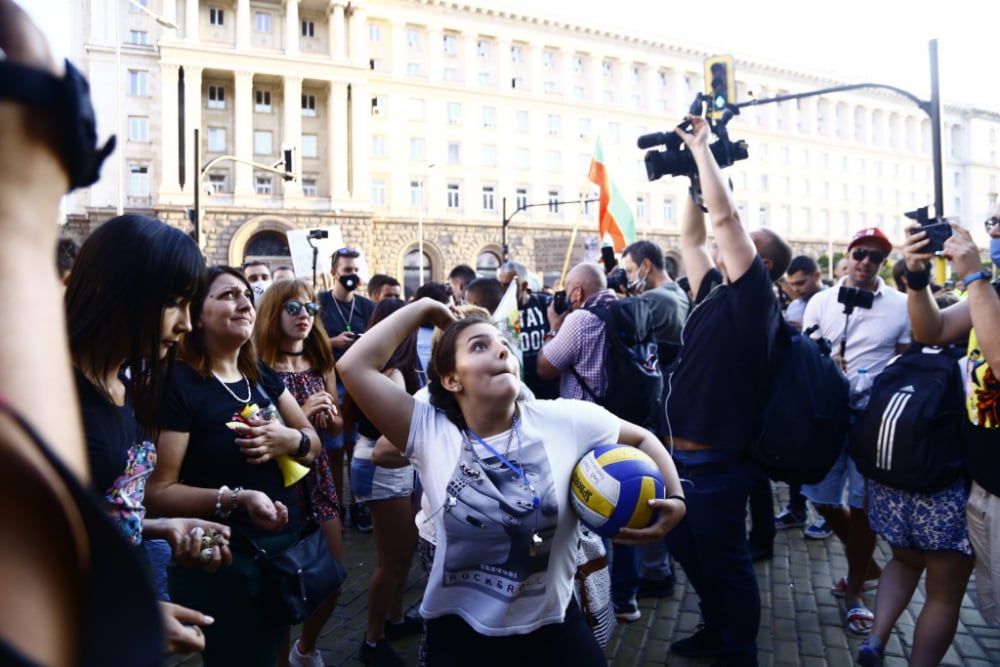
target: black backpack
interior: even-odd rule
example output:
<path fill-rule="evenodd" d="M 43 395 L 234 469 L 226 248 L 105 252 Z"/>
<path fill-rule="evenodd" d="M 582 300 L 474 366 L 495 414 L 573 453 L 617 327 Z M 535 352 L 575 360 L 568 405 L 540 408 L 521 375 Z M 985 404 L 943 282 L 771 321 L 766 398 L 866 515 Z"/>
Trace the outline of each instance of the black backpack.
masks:
<path fill-rule="evenodd" d="M 650 307 L 646 300 L 636 297 L 626 297 L 605 305 L 590 306 L 586 309 L 600 318 L 605 324 L 607 394 L 599 397 L 573 367 L 569 368 L 584 390 L 594 402 L 621 418 L 656 432 L 659 430 L 663 379 L 657 356 L 657 346 Z"/>
<path fill-rule="evenodd" d="M 867 409 L 860 414 L 851 434 L 851 453 L 860 474 L 882 484 L 905 491 L 926 492 L 938 490 L 954 482 L 963 475 L 964 453 L 963 424 L 966 419 L 963 374 L 958 360 L 965 354 L 962 350 L 952 347 L 943 348 L 914 344 L 894 359 L 874 380 Z"/>
<path fill-rule="evenodd" d="M 776 333 L 767 395 L 761 417 L 761 427 L 750 448 L 752 458 L 763 468 L 771 479 L 796 483 L 814 484 L 822 480 L 830 470 L 845 446 L 849 424 L 849 384 L 837 364 L 830 356 L 830 343 L 825 339 L 815 340 L 782 320 Z"/>

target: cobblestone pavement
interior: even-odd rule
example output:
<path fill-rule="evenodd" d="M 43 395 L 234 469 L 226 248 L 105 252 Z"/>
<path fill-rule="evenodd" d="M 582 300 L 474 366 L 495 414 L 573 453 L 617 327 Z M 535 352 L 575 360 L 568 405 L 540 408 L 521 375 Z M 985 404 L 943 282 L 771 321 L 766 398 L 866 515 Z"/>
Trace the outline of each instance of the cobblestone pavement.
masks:
<path fill-rule="evenodd" d="M 805 540 L 800 529 L 779 531 L 775 540 L 773 559 L 755 564 L 761 591 L 762 615 L 759 637 L 759 658 L 761 666 L 845 667 L 853 664 L 859 640 L 845 629 L 843 602 L 830 594 L 833 581 L 846 574 L 846 561 L 841 543 L 834 536 L 826 540 Z M 681 667 L 709 665 L 710 660 L 681 658 L 668 654 L 669 643 L 690 634 L 699 622 L 697 595 L 687 583 L 682 570 L 678 569 L 676 591 L 671 598 L 639 600 L 642 617 L 632 624 L 619 624 L 605 652 L 612 667 L 670 665 Z M 357 653 L 366 622 L 367 583 L 375 562 L 373 537 L 348 530 L 344 542 L 349 577 L 337 608 L 327 624 L 319 643 L 327 666 L 361 666 Z M 956 637 L 942 664 L 984 667 L 1000 665 L 1000 629 L 987 626 L 976 608 L 974 575 L 963 603 Z M 909 606 L 899 620 L 887 646 L 887 667 L 906 666 L 915 624 L 924 598 L 923 581 Z M 418 604 L 425 579 L 416 557 L 410 575 L 405 600 L 407 606 Z M 415 664 L 419 637 L 411 637 L 393 644 L 409 666 Z M 165 667 L 194 667 L 202 664 L 198 655 L 166 660 Z M 890 558 L 888 546 L 879 539 L 875 559 L 882 565 Z M 865 595 L 866 606 L 874 610 L 875 592 Z M 787 488 L 777 485 L 782 501 Z"/>

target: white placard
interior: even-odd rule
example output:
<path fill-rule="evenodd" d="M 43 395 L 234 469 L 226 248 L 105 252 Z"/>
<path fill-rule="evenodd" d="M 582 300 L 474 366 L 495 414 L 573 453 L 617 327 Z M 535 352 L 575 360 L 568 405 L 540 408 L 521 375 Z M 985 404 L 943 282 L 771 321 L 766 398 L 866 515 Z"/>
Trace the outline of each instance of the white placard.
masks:
<path fill-rule="evenodd" d="M 317 289 L 324 289 L 330 282 L 331 255 L 337 250 L 346 246 L 340 229 L 337 225 L 313 229 L 291 230 L 286 233 L 292 261 L 296 276 L 307 281 L 311 281 L 313 273 L 313 247 L 310 243 L 314 244 L 318 251 L 316 258 L 316 267 Z M 358 249 L 361 254 L 357 260 L 360 276 L 363 282 L 367 282 L 370 274 L 364 252 Z M 328 233 L 327 238 L 308 239 L 310 232 L 321 230 Z"/>

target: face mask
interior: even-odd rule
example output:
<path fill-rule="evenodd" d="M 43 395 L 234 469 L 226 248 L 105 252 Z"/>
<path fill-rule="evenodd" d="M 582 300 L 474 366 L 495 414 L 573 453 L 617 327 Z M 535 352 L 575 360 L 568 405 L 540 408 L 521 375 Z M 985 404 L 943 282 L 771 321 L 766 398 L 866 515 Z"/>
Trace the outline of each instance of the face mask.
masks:
<path fill-rule="evenodd" d="M 358 287 L 360 280 L 356 274 L 338 276 L 339 283 L 349 292 L 354 291 Z"/>
<path fill-rule="evenodd" d="M 640 276 L 637 270 L 637 278 L 628 284 L 628 290 L 630 294 L 641 294 L 645 290 L 646 284 L 646 278 L 648 274 Z"/>
<path fill-rule="evenodd" d="M 1000 238 L 990 238 L 990 255 L 991 259 L 996 266 L 1000 266 Z"/>
<path fill-rule="evenodd" d="M 270 285 L 270 281 L 257 281 L 251 285 L 251 290 L 254 295 L 254 304 L 255 308 L 259 308 L 262 296 L 266 290 Z"/>

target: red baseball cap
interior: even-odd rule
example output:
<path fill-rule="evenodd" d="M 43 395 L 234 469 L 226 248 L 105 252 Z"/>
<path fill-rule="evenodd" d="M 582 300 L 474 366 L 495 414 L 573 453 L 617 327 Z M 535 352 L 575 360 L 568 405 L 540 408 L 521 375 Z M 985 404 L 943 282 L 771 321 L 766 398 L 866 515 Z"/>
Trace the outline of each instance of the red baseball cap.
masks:
<path fill-rule="evenodd" d="M 891 252 L 893 248 L 892 244 L 886 235 L 878 228 L 866 228 L 859 231 L 854 234 L 848 246 L 848 250 L 850 250 L 859 243 L 867 240 L 874 241 L 887 255 Z"/>

